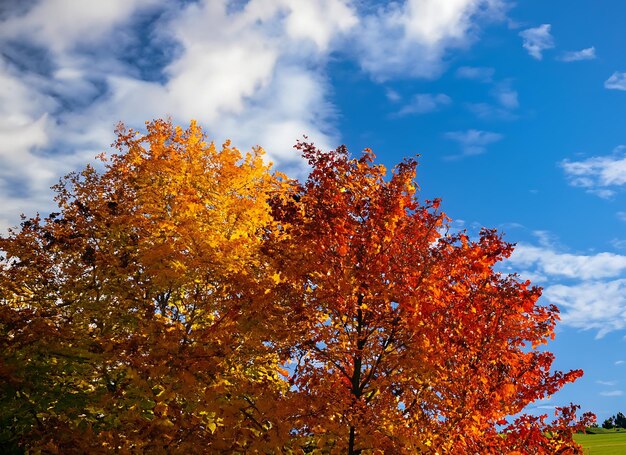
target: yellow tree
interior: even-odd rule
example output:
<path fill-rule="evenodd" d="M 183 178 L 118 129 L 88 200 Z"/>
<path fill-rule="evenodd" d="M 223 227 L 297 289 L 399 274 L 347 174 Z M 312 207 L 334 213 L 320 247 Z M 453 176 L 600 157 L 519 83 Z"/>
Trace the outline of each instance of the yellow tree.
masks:
<path fill-rule="evenodd" d="M 264 234 L 274 226 L 267 201 L 282 192 L 280 180 L 271 174 L 260 149 L 244 155 L 227 143 L 218 151 L 193 121 L 187 131 L 160 120 L 148 123 L 146 135 L 119 127 L 116 145 L 120 153 L 112 156 L 101 174 L 91 167 L 63 179 L 55 188 L 60 212 L 24 220 L 20 229 L 0 240 L 3 255 L 0 279 L 0 331 L 1 443 L 6 447 L 44 448 L 61 453 L 131 452 L 178 453 L 260 450 L 273 451 L 280 438 L 276 422 L 271 421 L 277 401 L 287 386 L 278 373 L 277 339 L 269 343 L 270 331 L 281 322 L 271 316 L 267 291 L 277 283 L 261 251 Z"/>
<path fill-rule="evenodd" d="M 269 243 L 282 271 L 284 294 L 290 295 L 297 340 L 293 345 L 291 422 L 302 448 L 323 453 L 511 453 L 517 449 L 527 453 L 555 453 L 559 450 L 578 450 L 571 437 L 574 419 L 571 407 L 565 410 L 566 416 L 551 427 L 541 419 L 523 418 L 510 424 L 501 435 L 497 428 L 532 401 L 548 396 L 583 374 L 579 371 L 550 373 L 552 354 L 534 349 L 551 338 L 557 318 L 557 308 L 536 303 L 541 291 L 514 277 L 498 274 L 493 267 L 513 251 L 494 231 L 484 230 L 477 241 L 470 241 L 465 234 L 449 235 L 446 216 L 438 210 L 439 201 L 418 202 L 414 180 L 416 163 L 408 160 L 398 165 L 388 180 L 384 166 L 373 164 L 374 155 L 367 150 L 360 159 L 350 159 L 345 148 L 324 154 L 308 143 L 298 145 L 313 169 L 306 183 L 292 186 L 292 198 L 274 203 L 274 214 L 290 235 Z"/>

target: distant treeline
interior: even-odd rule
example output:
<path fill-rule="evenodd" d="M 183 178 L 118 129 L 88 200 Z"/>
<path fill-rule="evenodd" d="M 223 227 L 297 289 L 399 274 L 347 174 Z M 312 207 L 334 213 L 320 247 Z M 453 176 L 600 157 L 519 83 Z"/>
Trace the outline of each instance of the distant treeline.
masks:
<path fill-rule="evenodd" d="M 626 417 L 623 413 L 619 412 L 616 415 L 612 416 L 607 419 L 602 423 L 602 427 L 606 429 L 621 428 L 626 428 Z"/>

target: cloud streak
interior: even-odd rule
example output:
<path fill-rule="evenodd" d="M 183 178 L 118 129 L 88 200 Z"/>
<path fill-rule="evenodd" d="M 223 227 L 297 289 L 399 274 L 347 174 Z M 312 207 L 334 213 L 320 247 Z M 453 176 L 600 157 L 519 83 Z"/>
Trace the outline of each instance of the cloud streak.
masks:
<path fill-rule="evenodd" d="M 518 92 L 512 88 L 512 82 L 509 78 L 499 81 L 494 81 L 494 77 L 495 70 L 490 67 L 470 67 L 464 66 L 457 69 L 456 74 L 456 78 L 471 80 L 487 84 L 491 87 L 489 93 L 494 102 L 471 102 L 466 104 L 467 109 L 481 119 L 490 120 L 510 120 L 516 118 L 515 110 L 519 107 Z"/>
<path fill-rule="evenodd" d="M 507 269 L 518 271 L 523 279 L 531 278 L 535 283 L 544 285 L 542 300 L 546 303 L 557 305 L 561 311 L 561 324 L 578 329 L 595 331 L 598 339 L 610 332 L 626 329 L 626 256 L 607 252 L 592 254 L 574 254 L 560 251 L 547 244 L 540 246 L 524 244 L 519 244 L 506 263 Z"/>
<path fill-rule="evenodd" d="M 451 104 L 452 100 L 448 95 L 439 93 L 441 94 L 417 94 L 412 97 L 409 103 L 405 105 L 397 112 L 396 116 L 403 116 L 415 114 L 423 114 L 436 111 Z"/>
<path fill-rule="evenodd" d="M 480 82 L 487 83 L 492 82 L 495 71 L 495 69 L 490 67 L 475 67 L 463 66 L 458 68 L 456 72 L 456 76 L 461 79 L 475 80 Z"/>
<path fill-rule="evenodd" d="M 456 142 L 461 146 L 462 156 L 473 156 L 485 153 L 488 145 L 498 142 L 504 137 L 501 134 L 493 132 L 470 129 L 465 131 L 459 131 L 449 132 L 445 134 L 445 137 Z"/>
<path fill-rule="evenodd" d="M 577 187 L 583 188 L 588 192 L 603 198 L 610 198 L 616 193 L 616 189 L 626 184 L 626 146 L 617 146 L 611 155 L 593 157 L 583 160 L 574 161 L 570 160 L 564 160 L 559 164 L 563 170 L 570 185 Z"/>
<path fill-rule="evenodd" d="M 623 396 L 623 394 L 624 394 L 622 390 L 614 390 L 610 391 L 606 391 L 598 393 L 602 396 L 611 397 Z"/>
<path fill-rule="evenodd" d="M 580 255 L 558 252 L 550 248 L 519 244 L 510 259 L 511 263 L 524 270 L 532 269 L 535 273 L 539 273 L 544 276 L 585 280 L 594 280 L 617 277 L 626 272 L 626 256 L 606 252 L 598 253 L 594 255 Z"/>
<path fill-rule="evenodd" d="M 596 59 L 596 51 L 594 46 L 577 51 L 568 51 L 563 53 L 558 59 L 564 62 L 571 62 Z"/>
<path fill-rule="evenodd" d="M 519 106 L 518 95 L 517 91 L 511 88 L 511 84 L 508 82 L 504 82 L 497 85 L 494 89 L 492 93 L 494 97 L 497 101 L 500 106 L 507 110 L 516 110 Z"/>

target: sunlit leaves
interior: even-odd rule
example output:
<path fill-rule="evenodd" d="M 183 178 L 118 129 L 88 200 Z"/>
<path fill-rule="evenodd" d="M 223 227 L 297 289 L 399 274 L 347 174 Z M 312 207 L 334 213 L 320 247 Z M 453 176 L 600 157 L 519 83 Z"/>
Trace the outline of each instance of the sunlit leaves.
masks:
<path fill-rule="evenodd" d="M 440 201 L 419 201 L 415 179 L 417 162 L 407 159 L 388 173 L 369 150 L 352 160 L 345 148 L 322 153 L 306 142 L 297 145 L 312 169 L 305 183 L 272 172 L 259 148 L 245 155 L 227 142 L 220 148 L 208 142 L 194 121 L 186 131 L 159 119 L 147 124 L 145 135 L 119 126 L 115 145 L 119 153 L 106 158 L 102 172 L 92 167 L 66 177 L 55 188 L 60 212 L 26 220 L 0 242 L 0 448 L 58 453 L 497 453 L 576 453 L 571 434 L 575 424 L 575 407 L 564 408 L 551 424 L 543 417 L 518 416 L 527 404 L 552 394 L 583 373 L 550 371 L 553 354 L 535 349 L 553 337 L 558 309 L 539 305 L 540 289 L 493 270 L 513 249 L 494 230 L 483 230 L 477 239 L 449 233 L 448 218 L 439 209 Z"/>
<path fill-rule="evenodd" d="M 45 219 L 25 220 L 21 228 L 0 242 L 3 252 L 1 327 L 4 339 L 1 373 L 6 385 L 2 395 L 10 404 L 7 417 L 21 415 L 22 428 L 13 428 L 3 436 L 9 445 L 28 440 L 62 451 L 92 452 L 96 446 L 149 452 L 165 446 L 188 453 L 200 443 L 209 451 L 249 446 L 255 439 L 264 438 L 262 445 L 273 444 L 266 427 L 277 398 L 286 385 L 277 375 L 278 357 L 266 343 L 275 322 L 265 309 L 270 297 L 258 298 L 259 290 L 275 286 L 274 275 L 262 253 L 263 235 L 274 226 L 268 201 L 283 185 L 271 174 L 260 149 L 244 155 L 227 143 L 220 149 L 207 142 L 195 122 L 185 131 L 164 121 L 149 122 L 146 135 L 119 127 L 116 145 L 120 153 L 109 158 L 103 174 L 89 167 L 79 174 L 71 174 L 56 187 L 60 212 Z"/>
<path fill-rule="evenodd" d="M 292 308 L 299 308 L 299 327 L 306 327 L 295 340 L 293 354 L 300 360 L 290 380 L 297 388 L 292 398 L 295 433 L 307 443 L 314 439 L 319 449 L 348 453 L 508 453 L 508 447 L 526 444 L 527 453 L 546 453 L 532 447 L 575 447 L 565 421 L 559 423 L 563 439 L 541 436 L 542 425 L 532 443 L 511 429 L 505 438 L 498 434 L 496 422 L 506 416 L 519 413 L 530 402 L 545 397 L 581 375 L 581 371 L 550 373 L 552 355 L 529 350 L 551 339 L 557 318 L 556 308 L 538 305 L 539 290 L 510 276 L 502 276 L 493 267 L 513 250 L 494 230 L 484 230 L 475 242 L 464 233 L 448 234 L 447 217 L 439 211 L 439 200 L 419 203 L 414 182 L 416 162 L 409 160 L 399 164 L 388 178 L 384 167 L 374 164 L 374 155 L 367 149 L 360 158 L 351 159 L 344 148 L 326 154 L 303 142 L 299 146 L 312 168 L 308 181 L 293 188 L 298 200 L 274 207 L 280 222 L 290 225 L 289 238 L 279 239 L 274 245 L 288 283 L 297 283 L 292 288 Z M 307 407 L 311 412 L 296 412 Z"/>

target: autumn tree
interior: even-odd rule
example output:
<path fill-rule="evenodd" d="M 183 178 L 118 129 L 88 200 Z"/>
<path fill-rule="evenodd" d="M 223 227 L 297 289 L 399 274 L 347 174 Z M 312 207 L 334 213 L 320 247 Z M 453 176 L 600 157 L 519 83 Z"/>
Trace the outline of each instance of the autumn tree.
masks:
<path fill-rule="evenodd" d="M 186 131 L 160 120 L 148 123 L 145 134 L 119 127 L 115 144 L 117 153 L 106 159 L 102 172 L 90 167 L 66 177 L 55 187 L 58 212 L 26 219 L 0 242 L 0 452 L 39 451 L 50 453 L 373 453 L 531 454 L 578 453 L 571 432 L 588 421 L 576 421 L 575 406 L 563 408 L 551 423 L 545 416 L 519 415 L 527 404 L 551 394 L 581 375 L 581 371 L 551 372 L 552 353 L 536 349 L 551 339 L 558 316 L 556 307 L 538 304 L 540 290 L 495 269 L 514 248 L 491 229 L 472 240 L 464 233 L 451 233 L 438 201 L 418 201 L 413 160 L 402 161 L 389 177 L 370 151 L 352 160 L 344 147 L 325 154 L 306 142 L 298 145 L 312 171 L 304 184 L 271 171 L 260 148 L 244 155 L 227 142 L 218 150 L 193 121 Z"/>
<path fill-rule="evenodd" d="M 187 453 L 247 450 L 251 446 L 272 452 L 277 431 L 272 422 L 277 399 L 287 384 L 278 376 L 278 356 L 267 342 L 275 325 L 265 290 L 273 288 L 275 274 L 261 254 L 262 234 L 274 225 L 267 200 L 280 191 L 281 184 L 264 162 L 260 148 L 244 155 L 227 143 L 220 150 L 208 142 L 194 122 L 185 132 L 165 121 L 149 122 L 146 135 L 120 127 L 115 145 L 120 152 L 109 159 L 102 174 L 91 167 L 65 178 L 55 188 L 59 210 L 48 217 L 25 219 L 19 228 L 0 241 L 3 256 L 0 280 L 0 443 L 6 451 L 11 447 L 41 448 L 62 453 L 132 452 L 137 453 Z"/>
<path fill-rule="evenodd" d="M 274 215 L 290 234 L 269 243 L 280 266 L 284 292 L 290 295 L 298 334 L 292 349 L 291 406 L 294 431 L 304 447 L 314 447 L 324 453 L 514 453 L 575 453 L 578 449 L 571 436 L 575 408 L 564 408 L 551 426 L 542 418 L 523 416 L 511 423 L 508 416 L 520 413 L 527 404 L 552 394 L 581 375 L 582 371 L 550 372 L 553 354 L 535 349 L 553 337 L 558 309 L 538 304 L 540 290 L 514 276 L 498 273 L 493 267 L 511 254 L 513 247 L 492 230 L 483 230 L 477 240 L 471 241 L 465 233 L 450 234 L 446 215 L 439 211 L 439 200 L 418 202 L 415 181 L 416 162 L 408 159 L 397 166 L 388 179 L 384 166 L 373 164 L 374 155 L 368 150 L 358 159 L 350 159 L 345 147 L 325 154 L 306 142 L 298 145 L 313 170 L 305 184 L 294 183 L 290 200 L 274 203 Z"/>

